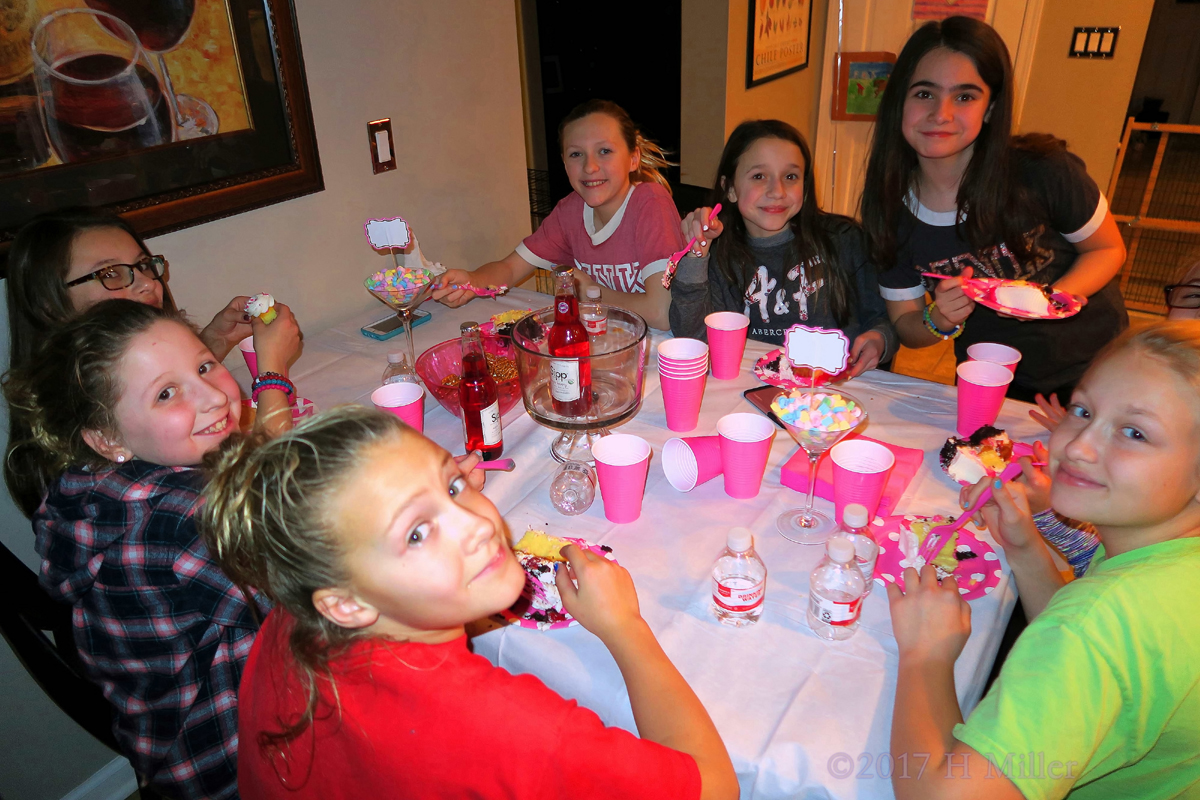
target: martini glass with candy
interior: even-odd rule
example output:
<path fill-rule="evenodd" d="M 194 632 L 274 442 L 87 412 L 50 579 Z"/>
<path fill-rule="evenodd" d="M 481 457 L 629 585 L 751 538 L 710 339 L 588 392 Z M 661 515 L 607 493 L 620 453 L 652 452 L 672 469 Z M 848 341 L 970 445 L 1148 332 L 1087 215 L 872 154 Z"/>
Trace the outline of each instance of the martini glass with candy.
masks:
<path fill-rule="evenodd" d="M 416 355 L 412 332 L 412 320 L 415 309 L 430 296 L 435 286 L 435 274 L 427 270 L 418 268 L 397 267 L 375 273 L 364 282 L 367 289 L 377 298 L 396 311 L 403 325 L 408 343 L 407 370 L 415 374 Z"/>
<path fill-rule="evenodd" d="M 820 389 L 795 389 L 779 396 L 772 402 L 772 410 L 792 437 L 808 455 L 810 466 L 806 507 L 787 510 L 777 518 L 777 529 L 788 540 L 802 544 L 820 544 L 828 540 L 837 528 L 836 522 L 829 516 L 813 509 L 818 463 L 822 455 L 866 421 L 867 413 L 858 400 L 846 392 Z"/>

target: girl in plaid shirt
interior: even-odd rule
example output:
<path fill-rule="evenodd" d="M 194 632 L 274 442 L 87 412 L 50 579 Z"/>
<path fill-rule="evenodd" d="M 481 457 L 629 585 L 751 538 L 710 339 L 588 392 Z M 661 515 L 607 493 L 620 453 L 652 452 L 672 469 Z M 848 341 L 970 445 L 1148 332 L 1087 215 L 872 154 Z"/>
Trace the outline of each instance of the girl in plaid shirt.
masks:
<path fill-rule="evenodd" d="M 99 303 L 51 336 L 32 365 L 9 376 L 5 389 L 10 405 L 32 420 L 30 437 L 9 445 L 38 466 L 49 492 L 34 518 L 43 585 L 52 596 L 72 605 L 76 643 L 86 670 L 116 709 L 115 734 L 137 773 L 165 795 L 181 798 L 236 798 L 237 691 L 242 669 L 268 603 L 231 582 L 216 564 L 196 532 L 195 517 L 203 484 L 199 463 L 237 431 L 242 408 L 239 386 L 188 324 L 178 314 L 126 299 Z M 300 345 L 295 325 L 267 325 L 253 321 L 260 368 L 283 372 Z M 270 388 L 279 398 L 259 398 L 286 406 L 285 392 Z M 277 424 L 260 414 L 258 424 Z"/>

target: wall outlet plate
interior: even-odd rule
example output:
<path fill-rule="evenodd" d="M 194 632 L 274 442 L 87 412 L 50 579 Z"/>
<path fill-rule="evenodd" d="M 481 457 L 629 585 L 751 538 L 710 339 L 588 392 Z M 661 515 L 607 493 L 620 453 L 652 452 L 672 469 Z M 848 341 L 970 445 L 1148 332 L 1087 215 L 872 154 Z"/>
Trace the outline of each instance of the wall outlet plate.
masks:
<path fill-rule="evenodd" d="M 390 117 L 368 122 L 368 134 L 372 163 L 373 173 L 376 174 L 397 169 L 397 163 L 394 142 L 392 134 Z"/>

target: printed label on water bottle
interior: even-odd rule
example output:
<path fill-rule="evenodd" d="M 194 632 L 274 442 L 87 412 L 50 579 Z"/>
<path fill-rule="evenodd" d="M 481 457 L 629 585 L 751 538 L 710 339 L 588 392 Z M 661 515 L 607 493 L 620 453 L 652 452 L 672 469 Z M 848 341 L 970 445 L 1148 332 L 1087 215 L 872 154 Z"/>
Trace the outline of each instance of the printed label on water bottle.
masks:
<path fill-rule="evenodd" d="M 814 592 L 810 592 L 810 613 L 820 621 L 833 626 L 850 626 L 858 619 L 863 599 L 860 597 L 851 602 L 840 602 L 821 597 Z"/>
<path fill-rule="evenodd" d="M 714 578 L 712 595 L 714 603 L 724 610 L 736 613 L 744 613 L 752 610 L 763 604 L 765 592 L 765 581 L 746 587 L 742 587 L 723 584 Z"/>
<path fill-rule="evenodd" d="M 501 418 L 498 399 L 494 403 L 481 411 L 481 422 L 483 446 L 492 446 L 500 443 L 502 439 L 502 431 Z"/>
<path fill-rule="evenodd" d="M 583 317 L 584 326 L 589 335 L 602 335 L 606 332 L 607 326 L 607 315 L 591 317 L 587 316 Z"/>
<path fill-rule="evenodd" d="M 562 402 L 568 402 L 580 399 L 581 395 L 578 360 L 550 360 L 550 383 L 551 395 L 553 399 Z"/>

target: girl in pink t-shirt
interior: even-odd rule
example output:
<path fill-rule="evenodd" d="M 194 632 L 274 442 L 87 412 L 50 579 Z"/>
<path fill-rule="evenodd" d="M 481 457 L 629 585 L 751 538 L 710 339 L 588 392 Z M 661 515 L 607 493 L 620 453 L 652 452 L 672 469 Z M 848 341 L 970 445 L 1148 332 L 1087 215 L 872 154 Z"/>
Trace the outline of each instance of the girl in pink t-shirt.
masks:
<path fill-rule="evenodd" d="M 516 285 L 527 279 L 537 267 L 549 269 L 558 264 L 574 264 L 581 298 L 589 286 L 601 285 L 603 302 L 640 313 L 653 328 L 669 329 L 670 292 L 653 276 L 664 271 L 668 258 L 683 247 L 679 216 L 666 181 L 658 170 L 669 165 L 660 147 L 642 137 L 627 113 L 614 103 L 595 99 L 574 108 L 558 126 L 563 162 L 574 192 L 559 202 L 541 226 L 504 259 L 486 264 L 473 271 L 451 270 L 445 273 L 433 297 L 455 308 L 475 298 L 469 290 L 451 288 L 455 285 Z"/>
<path fill-rule="evenodd" d="M 668 798 L 737 798 L 738 784 L 729 757 L 706 711 L 661 648 L 640 613 L 632 579 L 624 568 L 573 546 L 565 546 L 556 581 L 566 609 L 608 647 L 624 677 L 640 738 L 622 729 L 606 728 L 596 714 L 562 698 L 531 675 L 515 676 L 468 651 L 464 625 L 511 607 L 523 590 L 526 575 L 510 549 L 507 525 L 481 491 L 482 477 L 391 414 L 347 405 L 315 418 L 288 435 L 256 447 L 249 441 L 224 454 L 206 493 L 201 529 L 224 569 L 239 584 L 257 587 L 275 602 L 244 669 L 239 692 L 239 792 L 246 800 L 373 797 Z"/>

